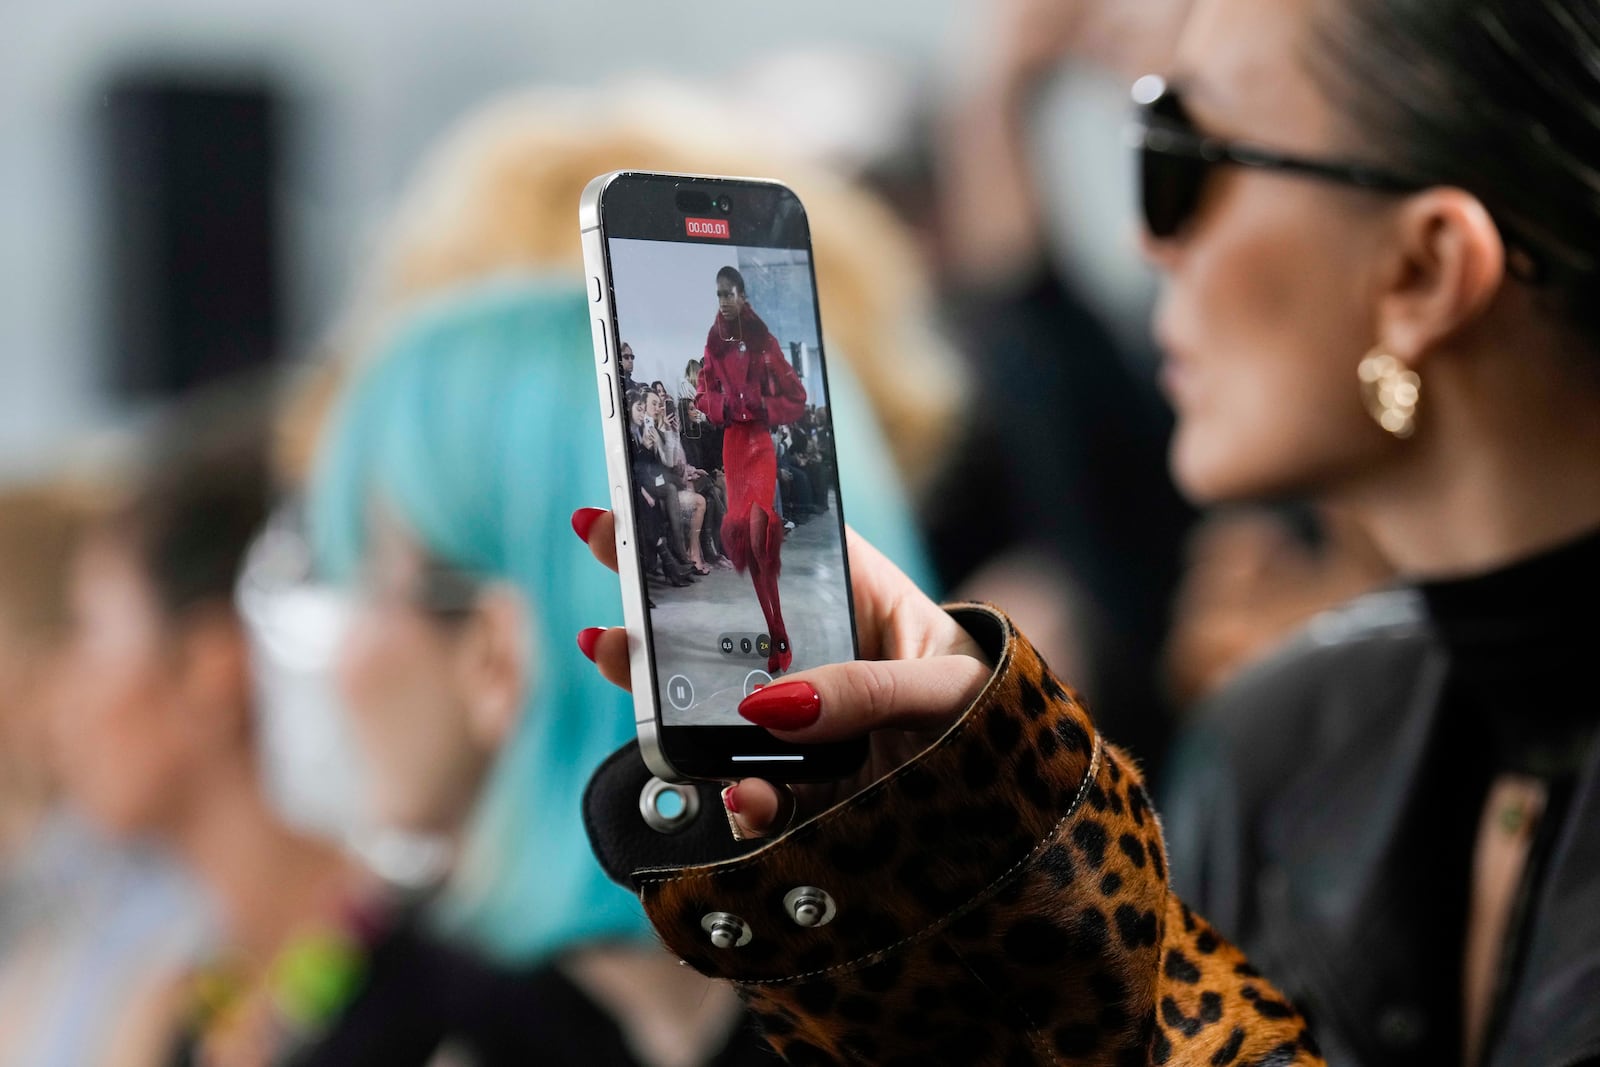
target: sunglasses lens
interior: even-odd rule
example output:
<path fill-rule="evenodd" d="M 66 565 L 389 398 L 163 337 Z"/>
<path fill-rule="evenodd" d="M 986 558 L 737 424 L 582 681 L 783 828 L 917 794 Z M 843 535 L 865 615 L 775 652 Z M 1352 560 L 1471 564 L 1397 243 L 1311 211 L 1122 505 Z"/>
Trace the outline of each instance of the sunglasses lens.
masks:
<path fill-rule="evenodd" d="M 1208 165 L 1205 161 L 1166 153 L 1147 147 L 1141 154 L 1141 195 L 1146 225 L 1153 236 L 1164 239 L 1174 237 L 1193 216 L 1199 201 Z"/>

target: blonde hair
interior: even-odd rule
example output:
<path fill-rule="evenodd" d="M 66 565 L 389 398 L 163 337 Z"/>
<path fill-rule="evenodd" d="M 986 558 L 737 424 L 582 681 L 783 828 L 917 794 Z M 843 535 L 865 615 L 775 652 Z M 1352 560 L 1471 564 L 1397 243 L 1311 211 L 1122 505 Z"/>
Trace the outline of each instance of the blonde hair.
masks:
<path fill-rule="evenodd" d="M 909 235 L 876 197 L 832 174 L 784 152 L 756 130 L 738 129 L 739 117 L 717 102 L 679 88 L 652 86 L 601 94 L 526 91 L 492 102 L 472 114 L 437 146 L 414 181 L 379 249 L 377 265 L 333 340 L 334 358 L 313 370 L 284 428 L 291 473 L 304 470 L 323 411 L 338 389 L 344 361 L 372 348 L 375 334 L 396 310 L 429 293 L 494 274 L 511 271 L 582 274 L 577 212 L 581 191 L 595 175 L 623 168 L 773 176 L 786 181 L 808 206 L 825 330 L 854 372 L 884 429 L 902 478 L 913 491 L 925 487 L 951 434 L 950 425 L 965 383 L 961 364 L 934 326 L 932 286 Z"/>

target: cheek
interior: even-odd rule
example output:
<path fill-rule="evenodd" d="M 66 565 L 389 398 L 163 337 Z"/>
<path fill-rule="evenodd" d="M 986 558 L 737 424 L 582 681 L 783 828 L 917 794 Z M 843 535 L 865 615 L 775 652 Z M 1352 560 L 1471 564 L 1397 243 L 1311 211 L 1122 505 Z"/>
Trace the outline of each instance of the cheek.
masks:
<path fill-rule="evenodd" d="M 1351 241 L 1312 189 L 1257 191 L 1249 203 L 1261 206 L 1253 215 L 1241 209 L 1214 219 L 1198 234 L 1173 279 L 1173 299 L 1185 349 L 1176 368 L 1174 399 L 1179 417 L 1173 448 L 1174 473 L 1184 490 L 1198 500 L 1211 501 L 1315 490 L 1365 461 L 1373 437 L 1365 426 L 1355 368 L 1370 343 L 1371 309 L 1361 294 Z"/>
<path fill-rule="evenodd" d="M 340 656 L 340 687 L 352 717 L 355 738 L 363 750 L 369 767 L 372 806 L 381 820 L 409 830 L 434 833 L 454 831 L 464 821 L 487 762 L 469 735 L 465 708 L 451 683 L 446 650 L 424 621 L 369 615 L 352 627 Z"/>
<path fill-rule="evenodd" d="M 69 795 L 101 829 L 121 837 L 159 829 L 165 810 L 176 799 L 185 776 L 183 738 L 174 736 L 167 696 L 163 691 L 160 674 L 149 660 L 136 655 L 100 654 L 77 658 L 52 721 L 51 737 L 58 767 Z"/>

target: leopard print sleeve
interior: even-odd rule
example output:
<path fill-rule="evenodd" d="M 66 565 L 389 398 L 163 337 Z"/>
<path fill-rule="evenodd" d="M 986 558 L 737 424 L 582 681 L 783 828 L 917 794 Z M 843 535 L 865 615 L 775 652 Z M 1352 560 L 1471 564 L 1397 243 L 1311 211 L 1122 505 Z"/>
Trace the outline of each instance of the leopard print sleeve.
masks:
<path fill-rule="evenodd" d="M 990 651 L 997 670 L 972 707 L 937 743 L 876 785 L 746 856 L 704 866 L 639 872 L 635 880 L 648 913 L 667 946 L 700 972 L 734 980 L 771 1040 L 790 1064 L 1086 1064 L 1285 1065 L 1323 1062 L 1301 1016 L 1235 949 L 1169 892 L 1162 830 L 1134 763 L 1098 735 L 1078 698 L 1058 681 L 1005 616 L 989 607 L 961 606 L 950 610 Z M 797 895 L 809 890 L 821 904 L 797 921 Z"/>

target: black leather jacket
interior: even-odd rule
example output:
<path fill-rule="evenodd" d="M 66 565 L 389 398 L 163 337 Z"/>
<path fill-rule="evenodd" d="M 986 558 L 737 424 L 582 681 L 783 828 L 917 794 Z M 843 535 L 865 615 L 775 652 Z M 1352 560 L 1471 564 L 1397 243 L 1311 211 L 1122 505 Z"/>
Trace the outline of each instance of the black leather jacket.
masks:
<path fill-rule="evenodd" d="M 1461 964 L 1466 868 L 1452 865 L 1438 831 L 1438 795 L 1450 789 L 1454 745 L 1484 742 L 1452 735 L 1440 714 L 1449 661 L 1416 595 L 1402 590 L 1369 597 L 1318 621 L 1287 650 L 1237 683 L 1202 716 L 1176 756 L 1164 808 L 1174 888 L 1247 952 L 1308 1014 L 1331 1064 L 1460 1063 Z M 1485 1062 L 1489 1067 L 1559 1067 L 1600 1062 L 1600 745 L 1592 745 L 1560 817 L 1547 828 L 1547 852 L 1528 884 L 1498 989 Z M 1593 690 L 1571 699 L 1594 702 Z"/>

